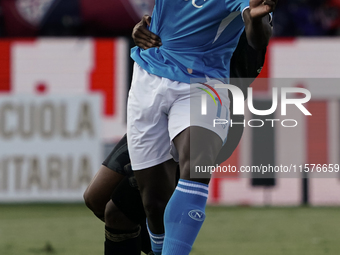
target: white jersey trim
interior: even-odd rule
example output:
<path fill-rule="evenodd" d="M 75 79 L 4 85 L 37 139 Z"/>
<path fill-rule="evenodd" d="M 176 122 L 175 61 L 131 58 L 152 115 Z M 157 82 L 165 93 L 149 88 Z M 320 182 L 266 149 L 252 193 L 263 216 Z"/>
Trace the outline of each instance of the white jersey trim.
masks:
<path fill-rule="evenodd" d="M 227 17 L 222 20 L 219 26 L 217 33 L 213 42 L 214 43 L 215 43 L 222 33 L 226 28 L 240 13 L 241 12 L 238 11 L 230 13 Z"/>
<path fill-rule="evenodd" d="M 242 18 L 242 19 L 244 23 L 244 15 L 243 17 L 244 13 L 245 10 L 250 8 L 250 6 L 248 6 L 246 7 L 242 10 L 242 16 L 241 14 Z"/>
<path fill-rule="evenodd" d="M 245 7 L 242 11 L 242 19 L 244 23 L 244 16 L 243 18 L 244 12 L 245 10 L 251 8 L 249 6 Z M 269 23 L 273 22 L 272 21 L 272 13 L 267 14 L 269 15 Z"/>

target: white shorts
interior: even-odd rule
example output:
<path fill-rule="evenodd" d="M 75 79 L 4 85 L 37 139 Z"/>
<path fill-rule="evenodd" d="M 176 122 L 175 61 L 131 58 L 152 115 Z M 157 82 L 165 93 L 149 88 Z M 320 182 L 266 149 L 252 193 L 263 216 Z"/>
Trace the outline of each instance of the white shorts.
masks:
<path fill-rule="evenodd" d="M 224 119 L 229 120 L 229 104 L 228 91 L 225 89 L 220 89 L 218 93 L 223 104 L 221 106 L 218 98 L 214 101 L 206 91 L 210 88 L 198 83 L 194 84 L 184 83 L 157 76 L 149 73 L 135 63 L 131 88 L 129 92 L 127 111 L 127 136 L 130 159 L 133 170 L 139 170 L 148 168 L 164 162 L 172 158 L 178 161 L 178 157 L 177 152 L 173 145 L 172 140 L 181 132 L 190 126 L 198 126 L 206 128 L 218 134 L 224 143 L 227 136 L 229 124 L 214 126 L 214 119 Z M 202 94 L 205 94 L 207 105 L 207 114 L 203 116 L 201 106 Z M 213 88 L 215 83 L 222 83 L 212 79 L 209 83 Z M 215 106 L 217 100 L 219 105 Z M 214 94 L 211 90 L 209 94 Z M 206 90 L 198 89 L 199 87 Z"/>

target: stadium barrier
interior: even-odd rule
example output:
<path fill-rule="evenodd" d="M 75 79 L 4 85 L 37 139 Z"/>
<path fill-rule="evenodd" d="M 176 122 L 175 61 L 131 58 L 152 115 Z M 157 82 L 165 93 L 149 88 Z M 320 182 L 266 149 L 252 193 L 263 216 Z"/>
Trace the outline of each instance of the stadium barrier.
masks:
<path fill-rule="evenodd" d="M 54 201 L 65 202 L 82 201 L 82 193 L 99 167 L 103 158 L 125 132 L 126 99 L 129 79 L 129 49 L 128 42 L 125 38 L 107 39 L 53 39 L 40 38 L 29 40 L 0 40 L 0 202 L 37 202 Z M 224 165 L 232 165 L 238 168 L 263 163 L 277 166 L 315 164 L 339 164 L 340 150 L 340 139 L 339 132 L 340 118 L 339 91 L 336 87 L 323 83 L 330 78 L 339 78 L 340 58 L 338 49 L 340 44 L 340 39 L 274 39 L 268 47 L 266 63 L 261 74 L 262 82 L 254 85 L 256 103 L 258 107 L 270 107 L 269 96 L 273 86 L 270 80 L 290 78 L 291 87 L 303 87 L 311 91 L 313 97 L 307 106 L 313 117 L 306 117 L 298 112 L 292 112 L 290 117 L 296 119 L 299 124 L 293 129 L 286 129 L 279 124 L 272 128 L 246 128 L 241 143 L 231 158 Z M 340 190 L 339 174 L 332 178 L 314 178 L 304 179 L 305 175 L 301 174 L 298 178 L 281 178 L 280 173 L 268 175 L 264 178 L 249 174 L 245 176 L 238 172 L 230 172 L 212 180 L 209 203 L 214 204 L 241 205 L 299 205 L 307 202 L 312 205 L 340 205 L 340 198 L 337 194 Z M 248 111 L 246 119 L 253 118 Z"/>

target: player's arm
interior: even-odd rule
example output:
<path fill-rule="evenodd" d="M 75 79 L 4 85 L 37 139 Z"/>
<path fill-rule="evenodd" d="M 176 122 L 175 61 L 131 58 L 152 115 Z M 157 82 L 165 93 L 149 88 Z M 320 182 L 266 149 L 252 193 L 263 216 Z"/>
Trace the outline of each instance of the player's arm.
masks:
<path fill-rule="evenodd" d="M 274 11 L 278 0 L 250 0 L 249 4 L 249 8 L 244 11 L 243 16 L 245 24 L 245 29 L 248 41 L 250 46 L 257 50 L 265 48 L 268 44 L 270 38 L 272 34 L 272 28 L 270 24 L 269 14 Z"/>
<path fill-rule="evenodd" d="M 158 47 L 162 45 L 161 40 L 158 36 L 150 31 L 149 32 L 148 26 L 150 26 L 151 21 L 151 17 L 148 15 L 144 15 L 141 21 L 135 25 L 135 26 L 132 33 L 132 37 L 136 45 L 141 48 L 145 50 L 149 48 L 156 47 Z"/>

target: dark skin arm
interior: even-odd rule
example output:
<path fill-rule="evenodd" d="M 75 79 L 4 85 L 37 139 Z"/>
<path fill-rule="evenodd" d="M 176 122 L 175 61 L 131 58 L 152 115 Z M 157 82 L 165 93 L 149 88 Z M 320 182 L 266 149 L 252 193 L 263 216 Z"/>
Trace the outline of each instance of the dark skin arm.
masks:
<path fill-rule="evenodd" d="M 269 23 L 269 16 L 268 18 L 269 13 L 273 12 L 277 4 L 277 0 L 250 0 L 249 4 L 250 8 L 245 10 L 243 16 L 245 24 L 245 29 L 249 45 L 256 50 L 260 50 L 265 48 L 268 44 L 270 38 L 272 34 L 272 29 Z"/>
<path fill-rule="evenodd" d="M 148 30 L 147 26 L 150 26 L 151 21 L 151 17 L 148 15 L 144 15 L 141 21 L 135 25 L 135 26 L 132 33 L 132 37 L 136 45 L 141 48 L 145 50 L 154 47 L 159 47 L 162 45 L 160 37 Z"/>

